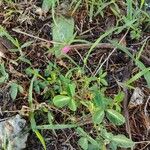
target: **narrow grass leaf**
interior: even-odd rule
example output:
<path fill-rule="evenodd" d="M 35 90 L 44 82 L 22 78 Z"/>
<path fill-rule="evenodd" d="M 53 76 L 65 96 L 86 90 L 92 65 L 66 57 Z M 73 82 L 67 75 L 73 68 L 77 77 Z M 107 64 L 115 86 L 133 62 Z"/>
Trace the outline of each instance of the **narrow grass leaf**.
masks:
<path fill-rule="evenodd" d="M 87 61 L 91 53 L 95 47 L 99 44 L 101 40 L 113 32 L 119 28 L 113 28 L 111 29 L 110 29 L 106 31 L 105 32 L 105 33 L 100 36 L 91 47 L 88 52 L 85 58 L 84 59 L 84 64 L 87 64 Z"/>
<path fill-rule="evenodd" d="M 37 126 L 37 129 L 41 129 L 41 130 L 45 129 L 54 130 L 65 129 L 69 128 L 67 129 L 71 128 L 75 128 L 78 126 L 75 124 L 59 124 L 53 125 L 55 124 L 51 125 L 53 124 L 49 125 L 41 125 Z"/>
<path fill-rule="evenodd" d="M 37 129 L 35 132 L 35 133 L 38 138 L 40 141 L 44 149 L 45 150 L 46 150 L 46 145 L 45 141 L 43 137 Z"/>
<path fill-rule="evenodd" d="M 128 20 L 132 20 L 133 11 L 132 4 L 132 0 L 126 0 L 127 2 L 127 16 Z"/>
<path fill-rule="evenodd" d="M 36 80 L 36 75 L 34 75 L 32 79 L 30 84 L 29 91 L 28 99 L 29 107 L 32 108 L 33 102 L 32 95 L 33 89 L 33 85 L 35 78 Z"/>
<path fill-rule="evenodd" d="M 142 8 L 145 2 L 145 0 L 141 0 L 140 6 L 140 10 Z"/>
<path fill-rule="evenodd" d="M 127 84 L 128 85 L 137 80 L 142 76 L 145 75 L 148 71 L 150 74 L 149 70 L 150 72 L 150 68 L 146 68 L 144 69 L 135 75 L 124 84 Z M 149 79 L 150 81 L 150 78 Z"/>
<path fill-rule="evenodd" d="M 90 20 L 91 22 L 93 17 L 94 11 L 94 6 L 95 0 L 92 0 L 90 5 L 90 9 L 89 14 L 90 12 L 89 17 L 90 15 Z"/>
<path fill-rule="evenodd" d="M 115 41 L 109 40 L 112 44 L 113 45 L 125 53 L 132 59 L 133 59 L 133 60 L 137 66 L 138 68 L 139 66 L 140 70 L 146 69 L 145 65 L 140 61 L 139 60 L 134 58 L 134 56 L 130 53 L 128 48 L 124 46 L 119 44 Z M 148 72 L 144 74 L 144 77 L 146 81 L 149 88 L 150 88 L 150 73 L 148 70 Z"/>

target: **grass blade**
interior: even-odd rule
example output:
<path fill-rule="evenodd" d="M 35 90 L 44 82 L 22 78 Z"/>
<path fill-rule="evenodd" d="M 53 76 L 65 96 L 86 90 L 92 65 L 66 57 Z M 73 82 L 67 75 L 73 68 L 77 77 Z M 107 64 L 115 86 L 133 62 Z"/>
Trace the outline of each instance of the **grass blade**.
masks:
<path fill-rule="evenodd" d="M 133 60 L 139 69 L 142 70 L 146 69 L 145 65 L 140 61 L 134 58 L 134 57 L 130 52 L 128 48 L 122 45 L 121 45 L 115 41 L 110 40 L 110 41 L 112 44 L 113 45 L 124 52 L 125 53 L 132 59 L 133 59 Z M 148 70 L 144 75 L 144 77 L 146 81 L 149 88 L 150 88 L 150 73 Z"/>
<path fill-rule="evenodd" d="M 37 129 L 46 129 L 55 130 L 64 129 L 71 128 L 75 128 L 78 126 L 75 124 L 59 124 L 53 125 L 55 124 L 51 125 L 53 124 L 49 125 L 41 125 L 37 126 Z"/>

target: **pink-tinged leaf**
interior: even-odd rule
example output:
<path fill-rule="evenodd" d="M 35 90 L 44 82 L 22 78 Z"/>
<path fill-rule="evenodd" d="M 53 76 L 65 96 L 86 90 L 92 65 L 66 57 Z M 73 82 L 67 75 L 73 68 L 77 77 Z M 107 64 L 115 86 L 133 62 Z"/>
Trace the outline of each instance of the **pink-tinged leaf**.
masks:
<path fill-rule="evenodd" d="M 69 52 L 71 48 L 68 46 L 66 46 L 62 48 L 62 52 L 66 54 L 67 53 Z"/>

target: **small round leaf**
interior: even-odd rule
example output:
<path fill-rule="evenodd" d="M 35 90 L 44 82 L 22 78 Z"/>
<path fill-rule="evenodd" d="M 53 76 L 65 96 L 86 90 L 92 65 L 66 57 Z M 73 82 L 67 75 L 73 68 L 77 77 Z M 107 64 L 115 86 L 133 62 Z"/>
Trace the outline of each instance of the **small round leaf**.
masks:
<path fill-rule="evenodd" d="M 77 107 L 76 103 L 74 99 L 71 99 L 68 105 L 68 107 L 71 109 L 69 110 L 76 111 Z"/>
<path fill-rule="evenodd" d="M 104 110 L 100 109 L 96 111 L 95 111 L 92 117 L 93 121 L 95 124 L 99 124 L 103 121 L 104 115 L 105 115 Z"/>
<path fill-rule="evenodd" d="M 61 108 L 67 105 L 70 101 L 70 97 L 61 95 L 58 95 L 54 97 L 53 100 L 54 105 L 60 108 Z"/>

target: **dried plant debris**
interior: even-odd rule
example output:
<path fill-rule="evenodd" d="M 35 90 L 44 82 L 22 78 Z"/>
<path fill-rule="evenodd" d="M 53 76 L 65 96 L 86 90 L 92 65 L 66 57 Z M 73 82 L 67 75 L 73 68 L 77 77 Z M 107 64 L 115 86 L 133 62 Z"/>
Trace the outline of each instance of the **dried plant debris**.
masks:
<path fill-rule="evenodd" d="M 13 150 L 21 150 L 25 148 L 26 147 L 26 143 L 28 135 L 28 133 L 26 133 L 23 131 L 25 127 L 26 123 L 26 120 L 21 118 L 21 116 L 19 115 L 17 115 L 13 117 L 4 121 L 0 122 L 0 145 L 2 149 Z"/>
<path fill-rule="evenodd" d="M 138 87 L 137 86 L 134 90 L 130 100 L 129 106 L 134 106 L 138 105 L 143 104 L 144 100 L 144 94 L 140 88 Z"/>

